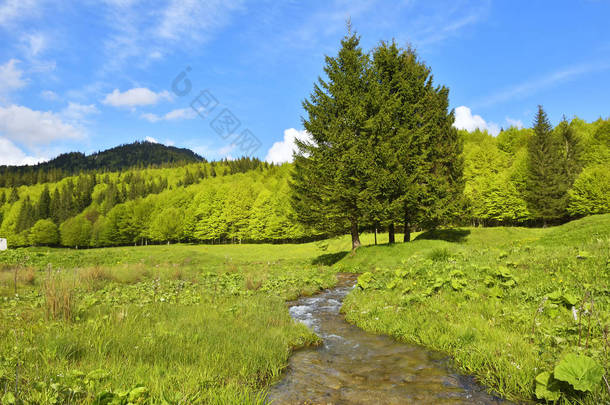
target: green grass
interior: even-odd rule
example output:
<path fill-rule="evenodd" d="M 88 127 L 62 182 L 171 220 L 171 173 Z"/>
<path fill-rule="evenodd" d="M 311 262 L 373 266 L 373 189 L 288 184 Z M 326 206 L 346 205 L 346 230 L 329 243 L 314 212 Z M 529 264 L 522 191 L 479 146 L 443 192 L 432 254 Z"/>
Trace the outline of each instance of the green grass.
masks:
<path fill-rule="evenodd" d="M 293 349 L 317 343 L 319 339 L 303 325 L 292 321 L 286 309 L 285 300 L 312 293 L 335 284 L 334 269 L 311 262 L 333 250 L 327 245 L 340 245 L 346 242 L 342 238 L 330 242 L 283 246 L 275 245 L 207 246 L 178 245 L 81 250 L 49 249 L 25 249 L 3 253 L 0 257 L 5 263 L 0 271 L 0 397 L 8 404 L 14 396 L 24 403 L 91 403 L 112 396 L 117 403 L 128 403 L 130 394 L 146 390 L 140 401 L 151 403 L 255 403 L 264 401 L 264 390 L 279 377 Z M 16 268 L 18 295 L 13 293 Z M 25 268 L 8 264 L 16 261 L 23 263 Z"/>
<path fill-rule="evenodd" d="M 114 403 L 263 403 L 268 385 L 278 380 L 293 349 L 318 343 L 318 338 L 303 326 L 291 320 L 284 301 L 334 285 L 336 271 L 372 272 L 368 289 L 356 289 L 348 296 L 343 310 L 348 320 L 367 330 L 390 335 L 402 341 L 419 344 L 451 355 L 458 366 L 507 399 L 534 399 L 534 377 L 542 371 L 552 371 L 554 365 L 569 352 L 582 353 L 595 359 L 608 370 L 608 347 L 603 338 L 603 328 L 610 323 L 610 215 L 585 218 L 559 227 L 546 229 L 500 228 L 441 230 L 420 234 L 413 243 L 372 246 L 373 234 L 362 235 L 364 247 L 351 256 L 349 236 L 299 245 L 169 245 L 79 250 L 38 248 L 21 249 L 0 253 L 0 403 L 9 403 L 17 386 L 17 403 L 105 403 L 113 397 Z M 571 310 L 544 297 L 558 290 L 576 297 L 579 314 L 594 300 L 594 305 L 580 323 L 573 321 Z M 569 401 L 595 405 L 609 399 L 601 384 L 595 392 L 585 396 L 570 394 Z M 387 235 L 379 235 L 379 243 L 387 242 Z"/>
<path fill-rule="evenodd" d="M 544 229 L 502 228 L 468 229 L 435 232 L 422 235 L 412 243 L 362 248 L 354 257 L 348 256 L 335 265 L 339 269 L 373 273 L 367 289 L 357 288 L 347 298 L 343 309 L 349 321 L 368 331 L 390 335 L 401 341 L 418 344 L 450 355 L 461 369 L 476 376 L 480 382 L 507 398 L 519 400 L 535 399 L 534 378 L 543 371 L 553 371 L 554 365 L 568 353 L 580 353 L 592 358 L 609 371 L 609 348 L 604 332 L 610 323 L 610 214 L 586 218 L 557 227 Z M 573 391 L 560 399 L 565 402 L 597 404 L 610 400 L 606 387 L 600 383 L 595 392 L 584 395 Z M 575 308 L 581 315 L 576 322 L 570 305 L 544 298 L 557 291 L 576 297 Z"/>

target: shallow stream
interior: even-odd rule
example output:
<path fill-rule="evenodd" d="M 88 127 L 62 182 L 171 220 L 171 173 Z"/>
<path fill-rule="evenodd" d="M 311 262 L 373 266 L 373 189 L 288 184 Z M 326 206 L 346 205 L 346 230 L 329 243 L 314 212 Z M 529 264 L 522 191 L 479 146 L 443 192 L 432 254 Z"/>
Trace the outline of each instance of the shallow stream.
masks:
<path fill-rule="evenodd" d="M 339 281 L 336 287 L 311 297 L 304 297 L 290 304 L 290 315 L 313 329 L 323 342 L 319 347 L 298 350 L 292 355 L 284 378 L 270 390 L 269 399 L 272 404 L 493 404 L 508 403 L 486 393 L 471 377 L 460 375 L 450 368 L 446 357 L 417 346 L 398 343 L 389 337 L 368 333 L 346 322 L 340 312 L 343 299 L 353 287 L 356 281 L 356 275 L 339 275 Z"/>

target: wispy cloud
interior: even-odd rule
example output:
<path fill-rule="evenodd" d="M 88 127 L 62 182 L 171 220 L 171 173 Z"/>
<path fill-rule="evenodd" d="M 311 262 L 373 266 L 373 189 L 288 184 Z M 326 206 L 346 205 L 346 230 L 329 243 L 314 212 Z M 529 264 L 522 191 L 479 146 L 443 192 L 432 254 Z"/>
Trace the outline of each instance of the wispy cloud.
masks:
<path fill-rule="evenodd" d="M 39 56 L 47 48 L 49 41 L 47 35 L 40 32 L 34 32 L 25 34 L 21 38 L 21 42 L 22 48 L 25 54 L 30 58 L 35 58 Z"/>
<path fill-rule="evenodd" d="M 443 14 L 439 14 L 441 18 L 435 18 L 433 23 L 423 21 L 419 28 L 414 31 L 411 35 L 412 37 L 411 41 L 415 44 L 419 46 L 427 45 L 440 42 L 453 36 L 457 35 L 459 31 L 468 26 L 479 22 L 484 16 L 486 8 L 482 7 L 469 11 L 466 15 L 462 15 L 456 12 Z"/>
<path fill-rule="evenodd" d="M 152 62 L 160 60 L 173 52 L 176 45 L 181 49 L 195 47 L 212 39 L 219 30 L 229 24 L 234 13 L 243 10 L 243 0 L 212 0 L 208 1 L 190 0 L 170 0 L 161 7 L 151 7 L 149 3 L 137 0 L 107 0 L 105 13 L 107 22 L 111 32 L 104 41 L 104 48 L 108 59 L 100 72 L 107 73 L 119 71 L 128 63 L 134 63 L 138 66 L 146 66 Z"/>
<path fill-rule="evenodd" d="M 604 62 L 587 63 L 569 67 L 553 72 L 541 77 L 523 82 L 503 90 L 481 100 L 481 101 L 473 103 L 473 107 L 487 107 L 504 102 L 527 97 L 537 93 L 545 89 L 553 87 L 559 84 L 589 73 L 604 71 L 610 69 L 610 61 L 602 61 Z"/>
<path fill-rule="evenodd" d="M 35 16 L 40 14 L 41 7 L 40 7 L 43 2 L 39 0 L 5 0 L 0 5 L 0 26 L 13 26 L 21 20 L 31 16 Z"/>
<path fill-rule="evenodd" d="M 161 14 L 161 18 L 160 23 L 155 32 L 159 37 L 175 41 L 185 39 L 198 42 L 205 41 L 211 33 L 227 24 L 230 18 L 232 12 L 242 9 L 243 1 L 210 0 L 206 1 L 194 0 L 171 0 L 168 5 Z"/>
<path fill-rule="evenodd" d="M 95 114 L 99 114 L 100 112 L 94 104 L 87 105 L 73 102 L 69 102 L 67 107 L 64 108 L 61 112 L 62 117 L 67 121 L 74 124 L 80 125 L 85 123 L 88 116 Z"/>
<path fill-rule="evenodd" d="M 179 120 L 192 119 L 196 117 L 196 112 L 191 108 L 185 108 L 181 109 L 176 109 L 169 112 L 163 115 L 159 115 L 151 113 L 147 113 L 141 114 L 141 118 L 143 118 L 152 123 L 163 121 L 174 121 Z"/>
<path fill-rule="evenodd" d="M 53 91 L 49 90 L 43 90 L 45 91 L 41 91 L 40 96 L 44 99 L 48 101 L 56 101 L 60 99 L 59 95 Z"/>

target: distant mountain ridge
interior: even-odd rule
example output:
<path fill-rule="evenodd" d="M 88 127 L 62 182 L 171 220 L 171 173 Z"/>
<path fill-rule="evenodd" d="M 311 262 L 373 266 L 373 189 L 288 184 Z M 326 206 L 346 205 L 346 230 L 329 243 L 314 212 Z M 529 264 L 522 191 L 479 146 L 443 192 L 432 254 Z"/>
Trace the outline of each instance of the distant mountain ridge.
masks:
<path fill-rule="evenodd" d="M 129 144 L 124 144 L 113 148 L 87 155 L 80 152 L 73 152 L 62 154 L 51 160 L 30 166 L 0 166 L 0 187 L 32 184 L 50 181 L 56 181 L 64 177 L 87 171 L 115 171 L 138 167 L 173 166 L 178 166 L 191 163 L 206 162 L 204 158 L 189 149 L 163 145 L 157 143 L 137 141 Z"/>

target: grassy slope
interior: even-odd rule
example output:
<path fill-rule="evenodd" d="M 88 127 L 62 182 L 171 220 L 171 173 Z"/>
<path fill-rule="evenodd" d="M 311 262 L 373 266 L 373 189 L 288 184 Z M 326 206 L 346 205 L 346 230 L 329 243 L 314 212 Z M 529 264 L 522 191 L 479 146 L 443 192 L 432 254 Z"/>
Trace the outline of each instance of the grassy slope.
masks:
<path fill-rule="evenodd" d="M 452 241 L 419 238 L 412 243 L 362 248 L 355 256 L 348 256 L 335 265 L 340 269 L 373 273 L 369 288 L 355 290 L 347 299 L 343 309 L 348 320 L 367 330 L 391 335 L 402 341 L 420 344 L 450 354 L 461 369 L 473 374 L 484 384 L 506 397 L 520 400 L 534 398 L 534 378 L 539 372 L 552 370 L 557 361 L 570 352 L 582 353 L 594 358 L 608 370 L 607 343 L 604 343 L 603 327 L 610 324 L 610 215 L 602 215 L 571 222 L 559 227 L 543 229 L 509 228 L 466 229 L 427 235 L 432 238 L 442 237 Z M 583 316 L 580 326 L 574 319 L 570 309 L 547 300 L 543 305 L 545 295 L 559 290 L 578 297 L 577 309 L 582 313 L 581 305 L 588 306 L 593 297 L 592 316 Z M 585 403 L 596 404 L 609 399 L 608 393 L 600 385 L 594 394 L 577 398 Z M 540 305 L 543 311 L 534 318 Z M 510 286 L 512 277 L 517 285 Z"/>

